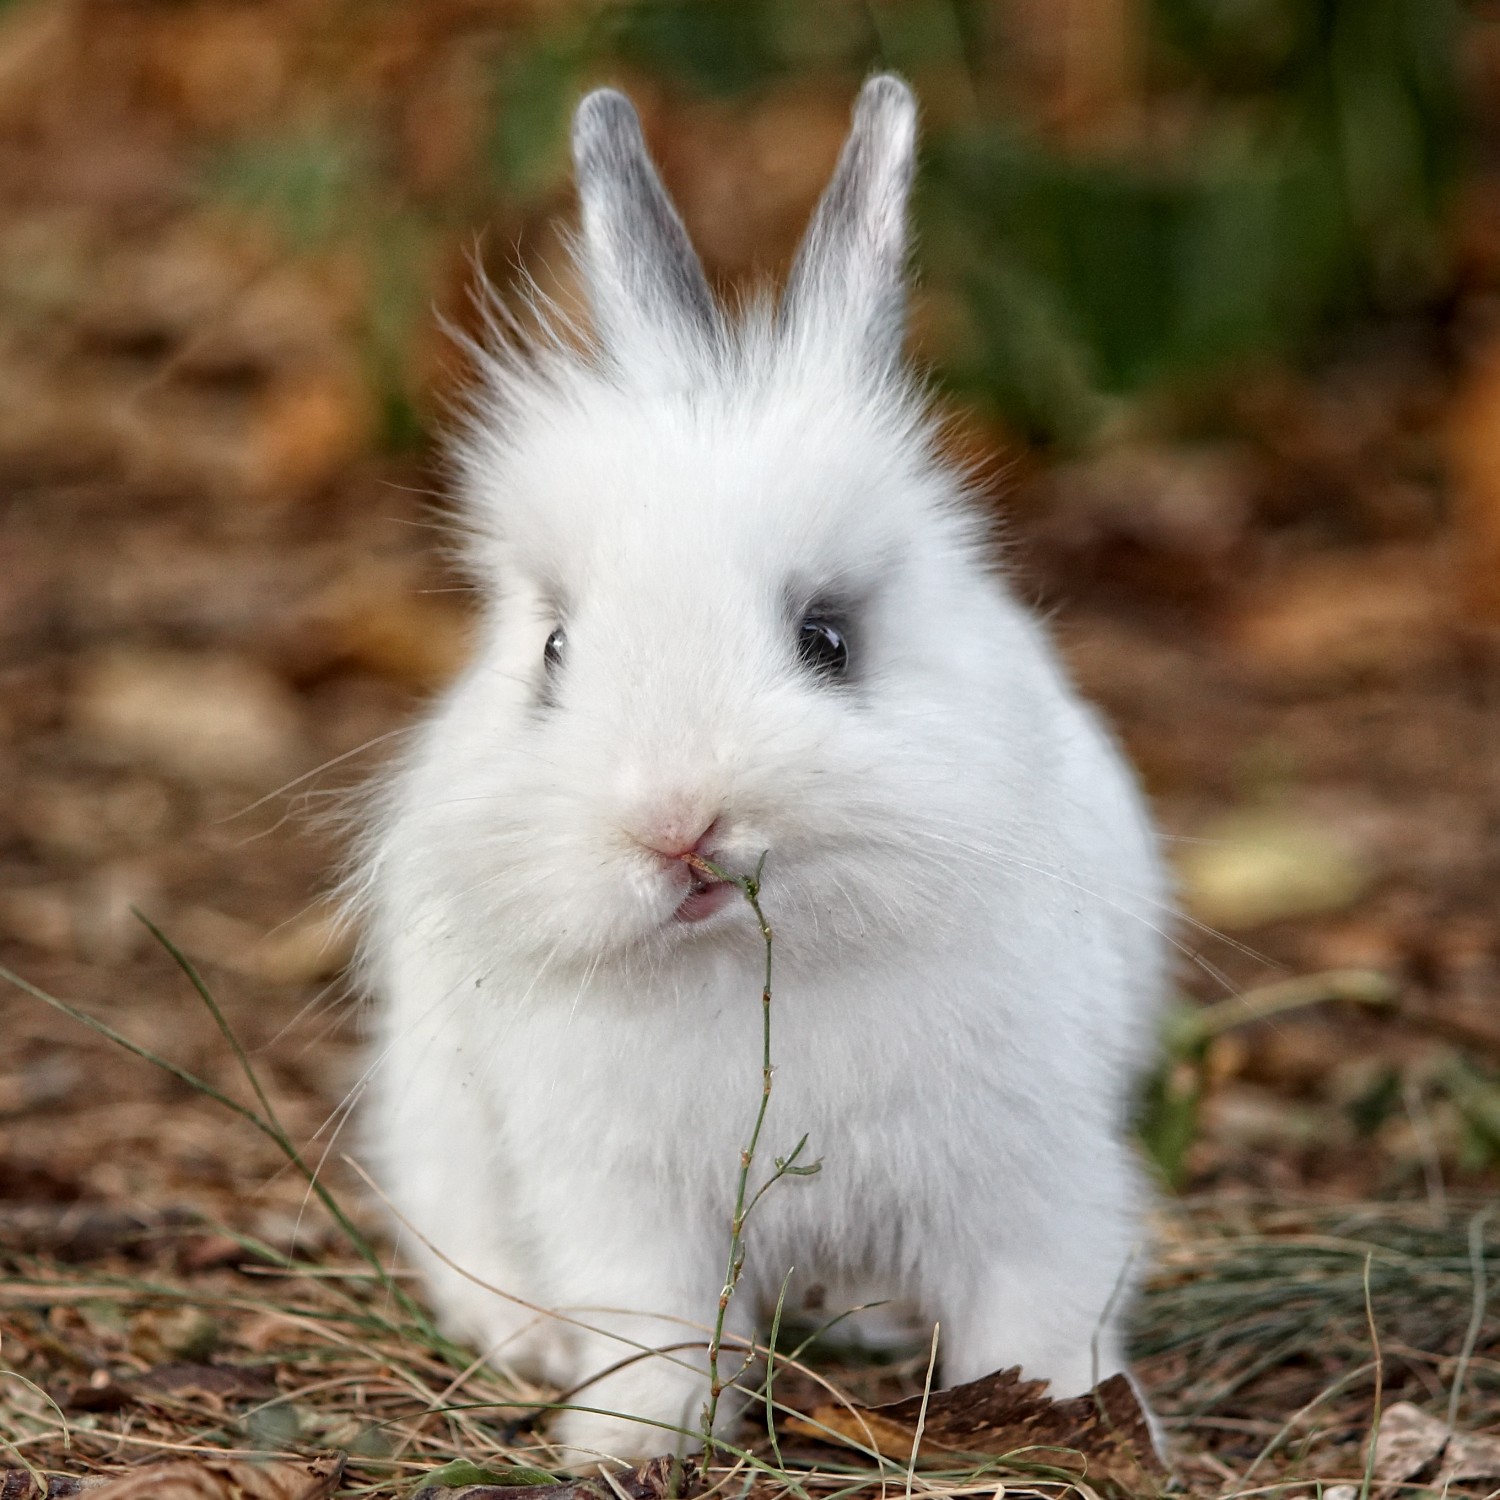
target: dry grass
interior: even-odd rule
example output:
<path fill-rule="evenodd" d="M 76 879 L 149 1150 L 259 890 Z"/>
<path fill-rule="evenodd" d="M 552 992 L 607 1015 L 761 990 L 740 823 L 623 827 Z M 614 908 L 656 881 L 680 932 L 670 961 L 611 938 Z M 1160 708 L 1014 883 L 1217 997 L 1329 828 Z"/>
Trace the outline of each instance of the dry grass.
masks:
<path fill-rule="evenodd" d="M 0 1430 L 8 1464 L 41 1475 L 121 1472 L 152 1458 L 198 1454 L 305 1456 L 347 1452 L 342 1495 L 395 1495 L 456 1457 L 494 1468 L 556 1468 L 545 1417 L 582 1394 L 541 1389 L 445 1340 L 361 1226 L 289 1139 L 214 999 L 187 961 L 159 933 L 218 1025 L 259 1106 L 248 1106 L 5 970 L 1 976 L 167 1072 L 272 1141 L 307 1185 L 306 1209 L 329 1220 L 324 1253 L 292 1252 L 204 1222 L 123 1220 L 93 1235 L 84 1263 L 61 1259 L 47 1225 L 16 1218 L 0 1248 Z M 1135 1313 L 1135 1347 L 1142 1379 L 1165 1422 L 1185 1492 L 1230 1497 L 1342 1481 L 1367 1496 L 1380 1410 L 1395 1399 L 1414 1402 L 1470 1431 L 1500 1427 L 1500 1306 L 1489 1299 L 1486 1268 L 1500 1258 L 1500 1218 L 1479 1204 L 1257 1206 L 1240 1200 L 1177 1202 L 1163 1214 L 1156 1270 Z M 924 1413 L 932 1375 L 929 1350 L 882 1366 L 828 1363 L 781 1339 L 751 1408 L 760 1420 L 735 1443 L 717 1443 L 706 1480 L 711 1492 L 838 1498 L 849 1494 L 1096 1493 L 1051 1452 L 1036 1449 L 968 1461 L 918 1459 L 919 1437 L 902 1461 L 861 1440 L 855 1411 L 840 1447 L 806 1437 L 811 1410 L 921 1394 Z M 736 1352 L 724 1333 L 719 1321 L 683 1330 L 683 1347 Z M 746 1196 L 757 1122 L 736 1209 L 729 1296 L 751 1198 Z M 767 942 L 765 1065 L 760 1120 L 769 1083 L 770 933 Z M 699 1434 L 666 1429 L 661 1450 L 682 1450 Z M 768 1186 L 791 1165 L 778 1159 Z"/>
<path fill-rule="evenodd" d="M 297 1261 L 249 1244 L 239 1265 L 195 1272 L 184 1268 L 176 1249 L 203 1226 L 152 1226 L 86 1267 L 16 1250 L 5 1257 L 0 1293 L 0 1342 L 9 1371 L 0 1419 L 9 1462 L 56 1473 L 111 1473 L 153 1457 L 199 1452 L 305 1455 L 341 1448 L 351 1455 L 343 1495 L 392 1495 L 456 1456 L 491 1465 L 548 1467 L 556 1461 L 538 1427 L 555 1395 L 474 1360 L 405 1316 L 391 1289 L 352 1256 Z M 1175 1209 L 1166 1220 L 1161 1268 L 1146 1291 L 1136 1322 L 1142 1374 L 1165 1420 L 1187 1493 L 1236 1495 L 1313 1479 L 1360 1483 L 1377 1371 L 1366 1320 L 1366 1268 L 1387 1400 L 1411 1399 L 1441 1415 L 1449 1406 L 1468 1334 L 1471 1344 L 1458 1411 L 1462 1428 L 1500 1427 L 1500 1316 L 1476 1299 L 1469 1216 L 1457 1211 L 1439 1222 L 1420 1206 L 1257 1210 L 1203 1201 Z M 711 1481 L 728 1492 L 819 1494 L 905 1492 L 905 1465 L 780 1435 L 780 1457 L 761 1428 L 721 1451 Z M 821 1381 L 862 1400 L 922 1390 L 925 1351 L 882 1369 L 777 1362 L 776 1417 L 829 1400 Z M 917 1468 L 913 1493 L 993 1493 L 999 1478 L 1058 1493 L 1071 1482 L 1029 1454 L 1028 1460 L 963 1471 Z M 1483 1226 L 1487 1254 L 1500 1250 L 1494 1223 Z"/>
<path fill-rule="evenodd" d="M 1368 1437 L 1380 1406 L 1409 1400 L 1470 1430 L 1500 1428 L 1500 1309 L 1487 1294 L 1486 1280 L 1500 1250 L 1500 1227 L 1484 1205 L 1346 1204 L 1267 1207 L 1207 1201 L 1185 1204 L 1167 1220 L 1158 1266 L 1137 1317 L 1136 1345 L 1141 1371 L 1164 1414 L 1187 1473 L 1207 1492 L 1239 1493 L 1252 1479 L 1256 1486 L 1302 1478 L 1362 1482 Z"/>

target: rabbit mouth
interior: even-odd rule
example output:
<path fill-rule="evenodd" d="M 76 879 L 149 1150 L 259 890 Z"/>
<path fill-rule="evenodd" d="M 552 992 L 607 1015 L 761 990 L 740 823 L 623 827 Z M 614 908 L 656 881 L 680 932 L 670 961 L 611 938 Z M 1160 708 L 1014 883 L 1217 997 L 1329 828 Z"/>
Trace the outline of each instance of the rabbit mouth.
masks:
<path fill-rule="evenodd" d="M 704 921 L 724 908 L 735 892 L 735 887 L 726 882 L 707 879 L 695 873 L 687 894 L 678 905 L 672 915 L 675 922 L 692 923 Z"/>

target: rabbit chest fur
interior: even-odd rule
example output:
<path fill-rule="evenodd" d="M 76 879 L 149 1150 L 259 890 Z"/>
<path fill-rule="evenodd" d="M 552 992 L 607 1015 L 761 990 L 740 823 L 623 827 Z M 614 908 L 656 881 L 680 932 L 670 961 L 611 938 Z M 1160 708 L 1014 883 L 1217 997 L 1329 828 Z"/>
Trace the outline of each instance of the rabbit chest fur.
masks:
<path fill-rule="evenodd" d="M 670 1451 L 698 1422 L 707 1386 L 703 1340 L 723 1282 L 735 1178 L 760 1091 L 762 939 L 747 905 L 705 870 L 763 871 L 762 903 L 774 930 L 774 1085 L 755 1180 L 805 1134 L 818 1175 L 780 1180 L 755 1209 L 728 1328 L 743 1339 L 786 1279 L 866 1285 L 940 1322 L 940 1370 L 950 1383 L 1015 1363 L 1068 1396 L 1123 1366 L 1118 1316 L 1141 1251 L 1143 1188 L 1126 1132 L 1133 1085 L 1150 1054 L 1164 978 L 1164 885 L 1153 836 L 1130 771 L 986 556 L 985 537 L 900 352 L 915 110 L 905 85 L 887 76 L 865 85 L 851 135 L 777 308 L 753 303 L 732 319 L 714 299 L 620 94 L 591 94 L 575 119 L 581 259 L 595 326 L 589 347 L 496 329 L 476 354 L 483 378 L 455 450 L 474 572 L 487 601 L 473 662 L 421 726 L 385 791 L 362 864 L 366 980 L 377 1001 L 368 1119 L 378 1175 L 443 1324 L 493 1359 L 574 1391 L 556 1432 L 577 1461 Z"/>

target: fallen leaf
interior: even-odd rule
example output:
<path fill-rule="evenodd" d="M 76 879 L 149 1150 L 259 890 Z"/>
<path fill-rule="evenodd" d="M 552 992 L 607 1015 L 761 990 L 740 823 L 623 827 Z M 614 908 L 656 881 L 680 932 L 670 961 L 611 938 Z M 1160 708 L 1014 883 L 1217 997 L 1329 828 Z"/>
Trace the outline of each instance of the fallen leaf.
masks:
<path fill-rule="evenodd" d="M 356 934 L 354 926 L 335 902 L 311 907 L 266 935 L 249 957 L 248 968 L 252 976 L 273 984 L 297 984 L 333 978 L 350 962 L 354 954 Z"/>
<path fill-rule="evenodd" d="M 1408 1402 L 1397 1402 L 1382 1413 L 1375 1449 L 1374 1474 L 1378 1480 L 1388 1483 L 1401 1482 L 1415 1477 L 1438 1459 L 1449 1439 L 1449 1429 L 1444 1422 Z"/>
<path fill-rule="evenodd" d="M 1196 918 L 1218 929 L 1240 930 L 1283 919 L 1339 911 L 1351 905 L 1368 884 L 1372 873 L 1347 840 L 1313 819 L 1285 813 L 1243 811 L 1229 815 L 1198 831 L 1201 841 L 1181 848 L 1177 860 L 1184 904 Z"/>
<path fill-rule="evenodd" d="M 556 1477 L 540 1469 L 522 1466 L 494 1467 L 477 1465 L 470 1461 L 459 1458 L 426 1475 L 427 1487 L 447 1487 L 482 1486 L 507 1488 L 530 1487 L 554 1487 L 562 1483 Z"/>
<path fill-rule="evenodd" d="M 1449 1439 L 1441 1470 L 1433 1485 L 1441 1492 L 1449 1485 L 1468 1482 L 1500 1480 L 1500 1436 L 1492 1434 L 1455 1434 Z"/>
<path fill-rule="evenodd" d="M 471 611 L 454 596 L 440 596 L 424 591 L 421 576 L 408 567 L 382 560 L 366 559 L 353 566 L 311 603 L 303 630 L 312 638 L 304 649 L 315 656 L 320 649 L 335 659 L 429 692 L 448 683 L 471 656 Z"/>
<path fill-rule="evenodd" d="M 1336 688 L 1352 681 L 1383 681 L 1422 670 L 1446 658 L 1452 647 L 1448 631 L 1454 590 L 1446 562 L 1417 547 L 1392 547 L 1369 551 L 1321 555 L 1279 569 L 1260 582 L 1246 586 L 1226 624 L 1230 651 L 1264 682 L 1294 692 Z"/>
<path fill-rule="evenodd" d="M 1474 622 L 1494 627 L 1500 620 L 1500 347 L 1493 335 L 1464 378 L 1453 404 L 1449 438 L 1449 453 L 1454 495 L 1453 528 L 1456 536 L 1463 602 Z"/>
<path fill-rule="evenodd" d="M 358 458 L 368 442 L 371 419 L 366 393 L 355 368 L 333 366 L 292 374 L 274 384 L 262 397 L 244 435 L 238 474 L 245 495 L 264 501 L 283 503 L 305 498 L 328 486 Z"/>
<path fill-rule="evenodd" d="M 1452 1485 L 1500 1479 L 1500 1435 L 1453 1433 L 1444 1421 L 1407 1402 L 1397 1402 L 1383 1412 L 1376 1441 L 1373 1475 L 1385 1487 L 1420 1481 L 1443 1493 Z M 1334 1494 L 1325 1490 L 1325 1500 Z"/>
<path fill-rule="evenodd" d="M 183 1401 L 204 1401 L 221 1406 L 224 1401 L 234 1399 L 264 1401 L 278 1394 L 275 1383 L 263 1369 L 223 1364 L 217 1365 L 194 1362 L 175 1362 L 156 1366 L 130 1381 L 131 1388 L 144 1394 L 166 1396 Z"/>
<path fill-rule="evenodd" d="M 182 948 L 196 959 L 205 960 L 250 978 L 277 985 L 301 984 L 335 977 L 353 957 L 356 931 L 334 903 L 319 903 L 270 930 L 208 907 L 192 907 L 180 913 L 174 923 L 174 935 Z"/>
<path fill-rule="evenodd" d="M 1256 482 L 1255 460 L 1244 447 L 1232 445 L 1179 445 L 1125 445 L 1109 447 L 1093 457 L 1054 467 L 1036 485 L 1042 501 L 1030 540 L 1071 577 L 1122 583 L 1168 598 L 1220 597 L 1234 577 L 1252 515 L 1251 493 Z"/>
<path fill-rule="evenodd" d="M 1092 1487 L 1127 1496 L 1157 1492 L 1167 1473 L 1157 1453 L 1147 1417 L 1127 1376 L 1115 1374 L 1084 1396 L 1056 1401 L 1045 1394 L 1046 1382 L 1023 1379 L 1018 1367 L 929 1395 L 919 1455 L 931 1458 L 966 1456 L 1003 1457 L 1014 1454 L 1031 1462 L 1086 1475 Z M 904 1461 L 910 1458 L 922 1407 L 922 1398 L 917 1397 L 873 1408 L 832 1404 L 817 1407 L 808 1419 L 790 1418 L 786 1426 L 801 1435 L 866 1448 L 872 1445 L 884 1456 Z"/>
<path fill-rule="evenodd" d="M 280 682 L 250 662 L 233 656 L 119 648 L 90 659 L 81 670 L 73 694 L 72 717 L 76 735 L 110 759 L 151 764 L 194 783 L 230 782 L 257 785 L 273 782 L 297 764 L 302 748 L 301 712 L 294 698 Z"/>
<path fill-rule="evenodd" d="M 426 1484 L 410 1500 L 623 1500 L 685 1500 L 697 1491 L 700 1475 L 693 1464 L 665 1455 L 622 1473 L 611 1473 L 608 1478 L 593 1478 L 563 1483 L 555 1480 L 545 1484 L 470 1483 L 452 1484 Z M 436 1472 L 430 1479 L 461 1468 L 457 1463 Z"/>
<path fill-rule="evenodd" d="M 262 1462 L 212 1458 L 181 1460 L 149 1466 L 118 1477 L 95 1492 L 95 1500 L 322 1500 L 333 1493 L 342 1475 L 344 1461 L 341 1454 L 305 1463 L 280 1461 Z"/>

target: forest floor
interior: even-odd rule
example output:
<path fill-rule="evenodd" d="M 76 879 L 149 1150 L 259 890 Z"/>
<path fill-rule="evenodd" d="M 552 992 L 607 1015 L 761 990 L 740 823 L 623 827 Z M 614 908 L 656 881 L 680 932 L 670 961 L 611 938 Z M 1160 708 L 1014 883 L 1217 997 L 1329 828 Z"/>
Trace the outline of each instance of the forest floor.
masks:
<path fill-rule="evenodd" d="M 381 1215 L 355 1170 L 361 1017 L 346 974 L 350 945 L 327 900 L 345 852 L 342 814 L 419 706 L 464 659 L 469 599 L 441 562 L 430 463 L 370 457 L 375 421 L 348 334 L 357 278 L 341 260 L 290 261 L 244 223 L 192 208 L 181 147 L 272 76 L 246 8 L 138 6 L 97 8 L 98 47 L 59 48 L 47 6 L 0 41 L 0 787 L 0 966 L 175 1065 L 165 1071 L 11 983 L 0 988 L 0 1496 L 20 1500 L 42 1470 L 62 1495 L 74 1480 L 217 1452 L 252 1468 L 191 1469 L 182 1496 L 399 1494 L 449 1459 L 550 1461 L 529 1415 L 546 1397 L 437 1339 L 397 1283 L 378 1279 L 272 1138 L 183 1079 L 184 1070 L 247 1107 L 261 1108 L 219 1023 L 137 911 L 198 965 L 289 1140 L 384 1251 Z M 1186 1494 L 1493 1494 L 1500 1485 L 1500 1215 L 1483 1215 L 1500 1185 L 1500 689 L 1495 630 L 1474 614 L 1476 559 L 1446 487 L 1460 362 L 1451 328 L 1378 331 L 1319 360 L 1313 375 L 1244 371 L 1208 422 L 1147 420 L 1085 459 L 1043 461 L 990 432 L 963 441 L 990 466 L 1015 586 L 1047 611 L 1062 652 L 1141 770 L 1182 882 L 1182 996 L 1212 1034 L 1178 1031 L 1142 1135 L 1163 1179 L 1151 1268 L 1133 1322 L 1138 1368 Z M 782 1452 L 807 1494 L 868 1482 L 870 1492 L 1139 1489 L 1140 1474 L 1057 1477 L 1024 1458 L 974 1476 L 831 1449 L 787 1427 Z M 927 1358 L 824 1369 L 862 1398 L 921 1397 Z M 437 169 L 453 115 L 391 105 L 413 162 Z M 414 43 L 378 53 L 389 100 L 439 97 L 401 82 L 437 55 Z M 825 1401 L 813 1375 L 787 1364 L 777 1398 L 807 1413 Z M 1500 420 L 1457 429 L 1487 467 Z M 147 118 L 125 75 L 168 102 Z M 85 98 L 120 111 L 94 119 L 57 103 Z M 825 166 L 790 153 L 787 170 L 812 183 Z M 799 223 L 809 189 L 793 187 L 782 217 Z M 796 1490 L 761 1471 L 756 1494 Z M 156 1468 L 136 1496 L 170 1493 Z M 747 1124 L 759 1059 L 746 1059 Z"/>
<path fill-rule="evenodd" d="M 1390 980 L 1395 1002 L 1374 1009 L 1334 1000 L 1228 1029 L 1174 1069 L 1179 1091 L 1204 1090 L 1159 1217 L 1161 1244 L 1136 1323 L 1141 1372 L 1193 1494 L 1313 1478 L 1358 1483 L 1379 1395 L 1445 1413 L 1474 1311 L 1474 1233 L 1494 1258 L 1500 1223 L 1473 1224 L 1495 1187 L 1496 939 L 1493 893 L 1500 869 L 1495 677 L 1445 615 L 1443 535 L 1370 543 L 1251 535 L 1233 566 L 1215 552 L 1199 589 L 1163 597 L 1141 570 L 1191 571 L 1098 506 L 1126 462 L 1169 484 L 1222 473 L 1222 455 L 1153 453 L 1021 478 L 1011 493 L 1012 564 L 1022 585 L 1050 602 L 1062 649 L 1141 767 L 1204 926 L 1185 927 L 1184 992 L 1208 1004 L 1328 971 L 1370 971 Z M 359 1149 L 342 1113 L 361 1072 L 358 1008 L 342 972 L 349 950 L 324 898 L 342 856 L 337 812 L 462 649 L 464 597 L 436 563 L 419 474 L 361 471 L 305 511 L 246 514 L 90 484 L 12 485 L 6 528 L 8 648 L 0 692 L 4 771 L 0 936 L 5 966 L 240 1100 L 254 1103 L 215 1019 L 133 912 L 145 912 L 201 967 L 287 1131 L 374 1234 L 380 1219 L 343 1158 Z M 347 1241 L 270 1140 L 175 1078 L 23 993 L 5 993 L 0 1084 L 0 1345 L 5 1363 L 59 1404 L 18 1399 L 12 1460 L 89 1473 L 185 1447 L 352 1453 L 344 1483 L 375 1494 L 454 1456 L 547 1460 L 510 1418 L 423 1414 L 454 1397 L 497 1400 L 494 1379 L 419 1341 L 359 1275 Z M 1459 1425 L 1468 1432 L 1500 1427 L 1500 1319 L 1486 1308 L 1465 1364 Z M 921 1390 L 925 1361 L 907 1363 L 844 1377 L 887 1396 Z M 334 1280 L 276 1271 L 277 1255 L 294 1254 Z M 817 1393 L 789 1374 L 785 1399 Z M 1258 1462 L 1286 1422 L 1325 1394 Z"/>

